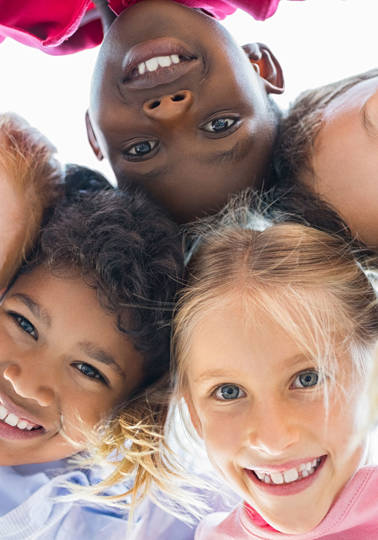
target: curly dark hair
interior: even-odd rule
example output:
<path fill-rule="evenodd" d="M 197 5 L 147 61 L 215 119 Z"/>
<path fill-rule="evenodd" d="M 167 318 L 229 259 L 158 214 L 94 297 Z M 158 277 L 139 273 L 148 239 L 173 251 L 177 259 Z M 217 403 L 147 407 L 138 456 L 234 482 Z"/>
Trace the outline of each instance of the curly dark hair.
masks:
<path fill-rule="evenodd" d="M 75 196 L 72 192 L 57 205 L 50 220 L 42 230 L 39 241 L 31 257 L 21 269 L 21 273 L 29 272 L 34 268 L 42 265 L 57 276 L 78 275 L 95 291 L 102 307 L 115 315 L 117 326 L 132 342 L 136 349 L 143 354 L 145 371 L 144 388 L 169 370 L 170 322 L 173 303 L 183 270 L 182 244 L 177 226 L 152 202 L 140 190 L 124 191 L 110 189 L 94 192 L 78 191 Z"/>

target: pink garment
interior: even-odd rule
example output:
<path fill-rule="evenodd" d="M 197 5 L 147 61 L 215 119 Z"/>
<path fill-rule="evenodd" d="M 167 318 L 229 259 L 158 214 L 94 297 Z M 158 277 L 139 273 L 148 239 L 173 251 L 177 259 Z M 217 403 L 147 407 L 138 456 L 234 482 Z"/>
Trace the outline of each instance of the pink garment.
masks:
<path fill-rule="evenodd" d="M 331 540 L 378 540 L 378 467 L 363 467 L 357 471 L 348 483 L 322 522 L 314 529 L 306 534 L 292 535 L 283 534 L 269 527 L 261 526 L 249 517 L 248 510 L 244 505 L 236 507 L 230 514 L 220 513 L 211 514 L 202 521 L 196 531 L 195 540 Z"/>
<path fill-rule="evenodd" d="M 53 55 L 69 54 L 96 46 L 101 43 L 103 36 L 102 26 L 91 0 L 0 0 L 0 42 L 9 37 L 29 46 L 42 50 L 46 53 Z M 201 8 L 211 14 L 218 19 L 222 19 L 239 8 L 250 14 L 256 19 L 263 20 L 273 15 L 277 8 L 280 0 L 176 0 L 192 8 Z M 126 8 L 141 0 L 109 0 L 109 4 L 115 13 L 119 14 Z"/>

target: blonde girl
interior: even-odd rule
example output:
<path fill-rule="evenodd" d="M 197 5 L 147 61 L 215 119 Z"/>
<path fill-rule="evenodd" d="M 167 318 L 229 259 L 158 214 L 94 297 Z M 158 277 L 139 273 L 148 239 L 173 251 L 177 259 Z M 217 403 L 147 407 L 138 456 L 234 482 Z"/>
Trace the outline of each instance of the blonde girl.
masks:
<path fill-rule="evenodd" d="M 181 296 L 175 321 L 174 339 L 176 392 L 186 402 L 194 428 L 206 447 L 208 456 L 223 481 L 237 493 L 243 500 L 230 514 L 219 513 L 208 516 L 198 527 L 196 540 L 297 538 L 302 539 L 372 539 L 378 537 L 378 469 L 368 464 L 367 393 L 372 365 L 373 347 L 378 335 L 378 313 L 373 286 L 355 259 L 352 248 L 339 237 L 296 223 L 267 224 L 249 209 L 249 202 L 241 198 L 228 208 L 218 222 L 203 226 L 200 232 L 201 239 L 190 265 L 188 285 Z"/>

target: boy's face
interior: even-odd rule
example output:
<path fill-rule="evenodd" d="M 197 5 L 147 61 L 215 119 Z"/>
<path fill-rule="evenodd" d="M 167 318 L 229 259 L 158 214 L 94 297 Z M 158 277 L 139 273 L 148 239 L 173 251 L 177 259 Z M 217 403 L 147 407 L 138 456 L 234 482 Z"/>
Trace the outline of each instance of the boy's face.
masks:
<path fill-rule="evenodd" d="M 203 13 L 167 0 L 145 0 L 125 10 L 112 25 L 101 48 L 92 84 L 91 106 L 87 119 L 89 139 L 97 156 L 108 158 L 121 187 L 128 181 L 140 184 L 179 221 L 187 221 L 217 209 L 224 204 L 229 194 L 260 182 L 268 161 L 276 128 L 276 122 L 267 97 L 268 92 L 281 93 L 283 84 L 282 75 L 278 62 L 266 47 L 258 45 L 250 46 L 248 54 L 234 41 L 224 27 Z M 261 75 L 257 74 L 252 62 Z"/>
<path fill-rule="evenodd" d="M 95 292 L 86 285 L 81 278 L 57 278 L 42 268 L 37 268 L 30 273 L 21 276 L 7 294 L 0 308 L 0 466 L 53 461 L 69 456 L 85 448 L 85 431 L 89 430 L 110 413 L 113 407 L 126 398 L 142 379 L 142 361 L 140 355 L 116 328 L 114 318 L 100 307 Z"/>
<path fill-rule="evenodd" d="M 369 80 L 359 83 L 332 101 L 325 109 L 322 120 L 322 126 L 316 139 L 312 164 L 315 175 L 307 180 L 317 193 L 336 209 L 352 229 L 365 243 L 374 248 L 378 247 L 378 82 L 378 76 Z"/>
<path fill-rule="evenodd" d="M 352 359 L 343 351 L 336 360 L 344 363 L 342 380 L 338 379 L 346 393 L 330 389 L 328 417 L 324 402 L 324 386 L 314 361 L 274 320 L 254 307 L 253 316 L 246 312 L 245 296 L 233 293 L 228 301 L 222 301 L 194 328 L 187 360 L 188 402 L 193 422 L 206 447 L 210 459 L 225 481 L 273 527 L 288 534 L 304 533 L 314 528 L 325 516 L 340 491 L 356 469 L 361 459 L 362 451 L 361 438 L 357 437 L 360 418 L 361 385 L 353 386 L 349 365 Z"/>

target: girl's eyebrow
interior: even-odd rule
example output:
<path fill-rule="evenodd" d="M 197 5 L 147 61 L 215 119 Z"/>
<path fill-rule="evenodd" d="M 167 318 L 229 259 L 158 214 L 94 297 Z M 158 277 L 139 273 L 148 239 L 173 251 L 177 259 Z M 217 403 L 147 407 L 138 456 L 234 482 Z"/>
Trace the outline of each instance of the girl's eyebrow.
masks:
<path fill-rule="evenodd" d="M 93 343 L 88 341 L 79 342 L 79 346 L 82 351 L 90 357 L 99 362 L 109 366 L 116 371 L 119 375 L 125 379 L 126 375 L 120 366 L 116 361 L 112 355 L 104 350 Z"/>
<path fill-rule="evenodd" d="M 34 316 L 44 324 L 47 328 L 51 328 L 51 318 L 47 310 L 39 304 L 28 295 L 23 293 L 15 293 L 10 296 L 10 298 L 14 298 L 19 300 L 32 312 Z"/>

